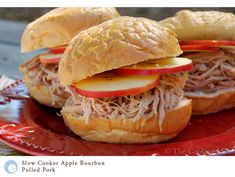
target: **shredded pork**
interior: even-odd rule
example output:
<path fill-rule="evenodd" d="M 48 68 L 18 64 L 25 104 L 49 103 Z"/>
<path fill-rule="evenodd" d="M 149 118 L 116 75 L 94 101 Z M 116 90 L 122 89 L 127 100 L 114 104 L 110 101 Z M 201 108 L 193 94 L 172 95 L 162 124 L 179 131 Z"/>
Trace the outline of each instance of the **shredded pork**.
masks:
<path fill-rule="evenodd" d="M 159 126 L 161 130 L 162 124 L 165 116 L 165 112 L 169 110 L 174 109 L 179 103 L 183 96 L 183 90 L 184 84 L 187 79 L 187 74 L 179 74 L 177 75 L 162 75 L 160 82 L 160 85 L 153 89 L 143 93 L 136 95 L 132 95 L 119 97 L 107 98 L 92 98 L 84 97 L 76 93 L 76 91 L 70 88 L 67 88 L 66 91 L 70 93 L 70 96 L 62 110 L 62 113 L 66 113 L 71 114 L 78 117 L 85 117 L 88 124 L 90 117 L 101 117 L 109 119 L 124 119 L 129 118 L 135 121 L 141 118 L 149 118 L 155 115 L 159 114 Z"/>
<path fill-rule="evenodd" d="M 211 93 L 215 92 L 220 89 L 235 87 L 235 53 L 232 51 L 226 50 L 228 51 L 219 50 L 221 51 L 215 52 L 194 53 L 188 54 L 184 54 L 183 56 L 187 58 L 192 59 L 193 63 L 193 70 L 189 71 L 189 78 L 185 85 L 185 86 L 184 90 L 189 92 L 198 91 L 199 91 L 207 93 Z"/>
<path fill-rule="evenodd" d="M 48 86 L 50 94 L 52 98 L 52 105 L 58 107 L 63 107 L 69 95 L 66 91 L 65 93 L 65 87 L 59 84 L 58 76 L 57 71 L 58 73 L 58 64 L 42 64 L 38 58 L 34 58 L 34 59 L 27 62 L 23 65 L 22 66 L 25 74 L 26 72 L 31 79 L 32 79 L 32 83 L 34 86 L 42 84 L 46 86 Z"/>
<path fill-rule="evenodd" d="M 33 84 L 43 84 L 48 85 L 55 104 L 63 106 L 62 113 L 66 113 L 71 114 L 78 117 L 85 117 L 88 124 L 90 117 L 101 117 L 109 119 L 133 119 L 133 121 L 139 120 L 141 118 L 149 118 L 155 115 L 159 115 L 159 122 L 160 131 L 162 128 L 162 124 L 165 116 L 165 112 L 173 109 L 177 107 L 183 96 L 183 88 L 186 81 L 188 77 L 186 73 L 184 74 L 180 73 L 176 74 L 163 75 L 161 76 L 160 85 L 155 88 L 143 93 L 136 95 L 132 95 L 119 97 L 105 98 L 90 98 L 82 96 L 76 93 L 74 89 L 70 87 L 64 87 L 59 84 L 57 73 L 58 69 L 58 65 L 54 64 L 42 64 L 38 59 L 34 59 L 24 64 L 23 68 L 28 74 L 32 79 Z"/>

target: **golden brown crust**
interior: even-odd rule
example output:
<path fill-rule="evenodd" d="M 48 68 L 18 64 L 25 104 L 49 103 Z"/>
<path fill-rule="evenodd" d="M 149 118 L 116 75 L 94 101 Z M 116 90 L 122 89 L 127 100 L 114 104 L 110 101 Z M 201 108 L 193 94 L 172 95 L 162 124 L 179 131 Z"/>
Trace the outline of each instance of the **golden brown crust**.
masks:
<path fill-rule="evenodd" d="M 112 143 L 155 143 L 165 141 L 170 139 L 177 135 L 187 124 L 190 118 L 191 114 L 191 100 L 182 100 L 179 106 L 173 110 L 166 112 L 162 127 L 162 131 L 160 131 L 158 120 L 158 115 L 154 117 L 148 119 L 144 118 L 134 121 L 131 119 L 111 119 L 113 120 L 102 118 L 90 118 L 87 124 L 85 118 L 80 117 L 80 118 L 72 116 L 68 113 L 62 113 L 65 122 L 68 127 L 75 133 L 80 136 L 84 139 L 91 141 L 105 142 Z"/>
<path fill-rule="evenodd" d="M 156 22 L 148 19 L 129 17 L 119 17 L 105 22 L 99 25 L 95 26 L 83 31 L 73 38 L 66 50 L 64 55 L 59 65 L 59 78 L 62 85 L 70 85 L 72 82 L 81 80 L 101 72 L 144 61 L 150 59 L 163 58 L 177 56 L 182 53 L 178 44 L 175 34 L 170 31 Z"/>
<path fill-rule="evenodd" d="M 28 75 L 27 73 L 24 73 L 24 78 L 26 87 L 27 87 L 30 94 L 32 98 L 33 98 L 39 102 L 41 104 L 52 107 L 56 108 L 60 108 L 62 107 L 56 104 L 53 104 L 53 99 L 51 95 L 49 90 L 49 86 L 47 86 L 43 84 L 34 85 L 32 84 L 32 80 Z"/>
<path fill-rule="evenodd" d="M 68 44 L 72 38 L 74 36 L 81 31 L 91 26 L 99 24 L 107 20 L 120 16 L 115 8 L 80 8 L 57 8 L 49 12 L 28 25 L 26 27 L 21 40 L 21 52 L 29 52 L 37 49 L 53 47 L 64 45 Z"/>
<path fill-rule="evenodd" d="M 221 39 L 228 40 L 235 40 L 235 15 L 231 13 L 228 13 L 216 11 L 197 11 L 195 12 L 187 10 L 183 10 L 178 12 L 177 13 L 174 17 L 166 18 L 166 19 L 159 22 L 163 24 L 167 27 L 176 33 L 177 35 L 178 40 L 182 41 L 183 40 L 217 40 Z"/>
<path fill-rule="evenodd" d="M 211 113 L 219 112 L 219 111 L 235 107 L 235 89 L 233 89 L 229 90 L 221 91 L 219 94 L 211 96 L 208 96 L 208 94 L 202 95 L 197 95 L 197 93 L 185 93 L 185 96 L 188 98 L 192 99 L 192 114 L 195 115 L 203 115 Z"/>

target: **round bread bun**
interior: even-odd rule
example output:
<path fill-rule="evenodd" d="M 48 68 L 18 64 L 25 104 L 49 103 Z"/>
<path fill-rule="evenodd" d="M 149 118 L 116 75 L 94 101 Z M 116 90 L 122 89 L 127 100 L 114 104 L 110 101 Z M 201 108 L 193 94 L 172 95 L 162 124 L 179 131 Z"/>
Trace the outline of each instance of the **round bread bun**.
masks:
<path fill-rule="evenodd" d="M 184 94 L 187 98 L 192 99 L 192 114 L 195 115 L 203 115 L 211 113 L 219 112 L 219 111 L 235 107 L 235 88 L 231 88 L 229 89 L 225 89 L 218 91 L 217 92 L 213 94 L 194 92 L 185 92 Z"/>
<path fill-rule="evenodd" d="M 184 10 L 177 12 L 175 16 L 173 17 L 167 18 L 159 22 L 164 25 L 176 33 L 179 41 L 188 40 L 235 40 L 235 15 L 231 13 L 220 12 L 216 11 L 197 11 L 195 12 L 187 10 Z"/>
<path fill-rule="evenodd" d="M 65 105 L 59 105 L 55 103 L 54 104 L 53 97 L 51 95 L 49 90 L 50 90 L 48 85 L 42 84 L 33 85 L 32 82 L 32 80 L 27 73 L 24 73 L 24 78 L 25 84 L 28 89 L 29 93 L 30 93 L 31 97 L 38 101 L 40 104 L 56 108 L 60 108 Z"/>
<path fill-rule="evenodd" d="M 191 114 L 191 106 L 192 108 L 191 100 L 183 99 L 176 108 L 166 113 L 162 126 L 162 132 L 160 130 L 158 122 L 159 118 L 158 115 L 148 119 L 144 118 L 140 118 L 139 120 L 133 121 L 133 119 L 108 119 L 100 117 L 90 118 L 87 124 L 85 117 L 76 117 L 68 113 L 62 112 L 65 123 L 74 133 L 78 135 L 82 138 L 89 141 L 105 142 L 110 143 L 156 143 L 166 141 L 176 136 L 181 130 L 185 128 L 189 121 Z"/>
<path fill-rule="evenodd" d="M 73 36 L 74 36 L 81 31 L 91 26 L 99 24 L 107 20 L 120 16 L 115 8 L 82 8 L 76 7 L 78 8 L 57 8 L 51 11 L 37 19 L 31 23 L 26 27 L 21 40 L 21 52 L 30 52 L 34 50 L 59 46 L 66 45 L 69 43 Z"/>
<path fill-rule="evenodd" d="M 178 44 L 175 34 L 155 21 L 143 18 L 125 17 L 119 17 L 107 21 L 99 25 L 84 30 L 74 37 L 67 47 L 59 65 L 59 77 L 61 85 L 71 85 L 73 82 L 78 81 L 99 73 L 124 66 L 133 64 L 151 59 L 174 57 L 182 53 Z"/>

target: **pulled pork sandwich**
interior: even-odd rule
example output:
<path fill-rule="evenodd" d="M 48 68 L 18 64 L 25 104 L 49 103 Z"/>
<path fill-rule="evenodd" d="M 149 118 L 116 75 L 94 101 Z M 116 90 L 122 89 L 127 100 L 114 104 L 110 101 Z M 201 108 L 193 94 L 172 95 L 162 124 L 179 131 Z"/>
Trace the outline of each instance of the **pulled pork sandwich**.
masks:
<path fill-rule="evenodd" d="M 191 100 L 183 98 L 183 88 L 188 76 L 186 72 L 192 68 L 192 62 L 188 59 L 175 57 L 182 53 L 174 33 L 154 21 L 142 18 L 126 17 L 119 17 L 105 22 L 101 24 L 87 29 L 75 36 L 69 44 L 60 62 L 58 71 L 60 83 L 65 86 L 72 86 L 68 90 L 71 94 L 61 112 L 67 126 L 75 133 L 84 139 L 92 141 L 115 143 L 155 143 L 169 140 L 177 135 L 187 124 L 191 115 Z"/>
<path fill-rule="evenodd" d="M 211 113 L 230 108 L 235 106 L 235 15 L 231 13 L 227 13 L 214 11 L 201 11 L 195 12 L 184 10 L 177 13 L 175 17 L 170 17 L 160 22 L 176 33 L 182 49 L 184 53 L 183 53 L 182 57 L 186 57 L 193 60 L 193 69 L 189 73 L 189 78 L 187 81 L 184 89 L 186 97 L 191 98 L 193 102 L 193 114 L 198 115 Z"/>
<path fill-rule="evenodd" d="M 49 49 L 49 51 L 39 55 L 28 61 L 20 66 L 20 69 L 24 74 L 25 83 L 29 91 L 31 96 L 41 104 L 57 108 L 61 108 L 64 104 L 69 94 L 65 92 L 65 88 L 59 84 L 57 72 L 58 70 L 58 64 L 66 46 L 75 35 L 81 31 L 91 26 L 99 24 L 105 21 L 119 16 L 119 15 L 115 8 L 56 8 L 29 24 L 24 31 L 21 41 L 21 52 L 30 52 L 35 50 L 44 48 Z"/>

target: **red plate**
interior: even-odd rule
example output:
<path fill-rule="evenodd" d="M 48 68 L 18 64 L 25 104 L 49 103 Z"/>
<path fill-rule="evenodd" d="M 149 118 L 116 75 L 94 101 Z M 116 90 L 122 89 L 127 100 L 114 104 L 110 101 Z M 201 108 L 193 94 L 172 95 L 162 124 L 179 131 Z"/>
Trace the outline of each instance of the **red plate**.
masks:
<path fill-rule="evenodd" d="M 41 105 L 27 96 L 27 90 L 23 82 L 20 81 L 0 92 L 0 140 L 6 144 L 22 152 L 33 155 L 235 155 L 235 108 L 215 114 L 204 116 L 193 117 L 187 127 L 175 138 L 165 143 L 159 144 L 126 145 L 122 144 L 113 144 L 89 142 L 81 139 L 66 128 L 61 117 L 56 114 L 59 110 L 48 108 Z"/>

